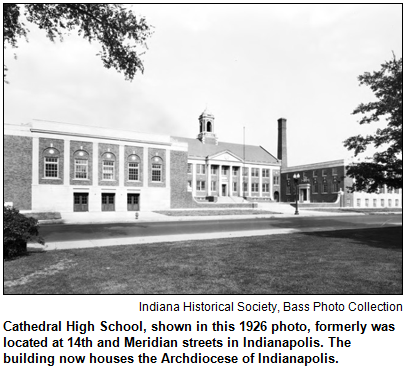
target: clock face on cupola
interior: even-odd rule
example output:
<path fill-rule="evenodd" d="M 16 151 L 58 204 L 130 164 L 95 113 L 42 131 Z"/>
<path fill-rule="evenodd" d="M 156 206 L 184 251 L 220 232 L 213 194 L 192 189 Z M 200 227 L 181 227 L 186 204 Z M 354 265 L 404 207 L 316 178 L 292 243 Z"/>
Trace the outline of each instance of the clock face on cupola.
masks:
<path fill-rule="evenodd" d="M 214 132 L 214 115 L 207 110 L 207 107 L 199 117 L 200 132 L 199 133 L 198 138 L 202 143 L 207 144 L 213 144 L 217 145 L 218 141 L 216 134 Z"/>

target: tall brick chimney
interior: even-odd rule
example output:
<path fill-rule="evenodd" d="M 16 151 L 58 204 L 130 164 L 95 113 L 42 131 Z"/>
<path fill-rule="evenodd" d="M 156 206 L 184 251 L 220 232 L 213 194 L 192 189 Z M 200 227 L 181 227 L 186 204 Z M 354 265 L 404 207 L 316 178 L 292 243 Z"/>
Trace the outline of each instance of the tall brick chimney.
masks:
<path fill-rule="evenodd" d="M 287 120 L 283 118 L 279 118 L 281 119 L 278 119 L 278 159 L 281 160 L 281 169 L 283 170 L 287 168 L 287 143 L 286 126 L 286 122 Z"/>

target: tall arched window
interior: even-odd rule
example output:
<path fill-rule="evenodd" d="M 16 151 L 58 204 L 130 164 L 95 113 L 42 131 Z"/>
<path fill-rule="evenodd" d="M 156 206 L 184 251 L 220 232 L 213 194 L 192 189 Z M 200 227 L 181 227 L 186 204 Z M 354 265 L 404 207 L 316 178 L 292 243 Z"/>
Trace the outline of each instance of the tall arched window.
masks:
<path fill-rule="evenodd" d="M 44 159 L 44 178 L 59 178 L 59 160 L 60 154 L 58 150 L 55 148 L 52 147 L 45 149 L 43 153 Z"/>
<path fill-rule="evenodd" d="M 152 165 L 151 172 L 152 170 L 151 178 L 152 182 L 162 182 L 163 180 L 162 174 L 163 170 L 163 160 L 162 158 L 158 156 L 154 156 L 152 159 Z"/>
<path fill-rule="evenodd" d="M 140 159 L 137 155 L 133 154 L 128 157 L 128 180 L 131 181 L 140 181 L 140 163 L 141 163 Z"/>
<path fill-rule="evenodd" d="M 107 152 L 102 155 L 102 180 L 114 180 L 115 178 L 115 156 L 112 152 Z"/>
<path fill-rule="evenodd" d="M 89 155 L 86 151 L 82 150 L 79 150 L 74 153 L 74 178 L 77 179 L 88 179 L 89 177 L 88 165 L 89 159 Z"/>
<path fill-rule="evenodd" d="M 212 124 L 209 120 L 207 123 L 207 132 L 212 132 Z"/>

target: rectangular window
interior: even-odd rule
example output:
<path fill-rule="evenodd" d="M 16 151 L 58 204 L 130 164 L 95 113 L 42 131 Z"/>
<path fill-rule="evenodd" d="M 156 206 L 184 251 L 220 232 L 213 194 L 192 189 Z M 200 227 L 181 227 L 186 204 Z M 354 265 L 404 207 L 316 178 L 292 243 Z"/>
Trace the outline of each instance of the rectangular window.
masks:
<path fill-rule="evenodd" d="M 267 183 L 263 183 L 262 186 L 262 191 L 266 193 L 270 192 L 269 191 L 269 184 Z"/>
<path fill-rule="evenodd" d="M 313 170 L 313 177 L 317 177 L 318 172 L 316 171 L 318 170 Z"/>
<path fill-rule="evenodd" d="M 233 182 L 233 192 L 237 192 L 237 182 Z"/>
<path fill-rule="evenodd" d="M 313 194 L 317 194 L 319 192 L 318 188 L 318 184 L 317 181 L 313 183 L 312 186 L 312 190 L 313 188 L 312 192 Z"/>
<path fill-rule="evenodd" d="M 58 158 L 50 157 L 45 157 L 45 178 L 58 178 L 58 165 L 59 163 Z"/>
<path fill-rule="evenodd" d="M 134 162 L 130 162 L 128 165 L 128 172 L 129 180 L 132 181 L 139 181 L 139 163 Z"/>
<path fill-rule="evenodd" d="M 248 192 L 248 183 L 244 182 L 243 185 L 243 190 L 244 192 Z"/>
<path fill-rule="evenodd" d="M 88 160 L 84 159 L 75 159 L 75 173 L 74 178 L 79 179 L 87 179 L 88 177 Z"/>
<path fill-rule="evenodd" d="M 237 167 L 233 167 L 233 176 L 238 176 L 238 168 Z"/>
<path fill-rule="evenodd" d="M 108 160 L 104 160 L 103 162 L 103 166 L 102 179 L 105 180 L 113 180 L 114 178 L 114 161 Z"/>
<path fill-rule="evenodd" d="M 211 168 L 211 175 L 217 175 L 217 166 L 212 165 Z"/>
<path fill-rule="evenodd" d="M 269 178 L 269 169 L 262 169 L 262 177 L 267 178 Z"/>
<path fill-rule="evenodd" d="M 361 199 L 357 199 L 357 207 L 361 207 Z"/>
<path fill-rule="evenodd" d="M 290 179 L 290 175 L 288 174 L 286 174 L 286 180 L 289 180 Z"/>
<path fill-rule="evenodd" d="M 196 167 L 196 173 L 199 174 L 203 174 L 204 176 L 205 172 L 205 165 L 203 164 L 197 164 Z"/>
<path fill-rule="evenodd" d="M 192 174 L 192 165 L 193 164 L 189 163 L 187 165 L 187 172 L 188 174 Z"/>
<path fill-rule="evenodd" d="M 322 193 L 328 193 L 328 185 L 327 183 L 323 183 L 322 188 Z"/>
<path fill-rule="evenodd" d="M 338 192 L 339 191 L 338 184 L 337 182 L 333 182 L 333 192 Z"/>
<path fill-rule="evenodd" d="M 303 174 L 303 178 L 304 180 L 307 179 L 307 174 L 304 170 Z"/>
<path fill-rule="evenodd" d="M 251 171 L 251 176 L 254 177 L 259 177 L 259 168 L 252 168 Z"/>
<path fill-rule="evenodd" d="M 160 164 L 152 164 L 152 182 L 162 182 L 162 165 Z"/>
<path fill-rule="evenodd" d="M 369 207 L 369 199 L 365 199 L 365 207 Z"/>
<path fill-rule="evenodd" d="M 327 170 L 323 169 L 322 172 L 322 176 L 327 176 Z"/>
<path fill-rule="evenodd" d="M 204 191 L 205 189 L 205 181 L 197 181 L 197 188 L 196 186 L 197 191 Z"/>
<path fill-rule="evenodd" d="M 395 194 L 399 194 L 399 189 L 396 188 L 395 190 Z"/>
<path fill-rule="evenodd" d="M 192 191 L 192 182 L 193 181 L 189 180 L 187 182 L 187 187 L 189 192 Z"/>
<path fill-rule="evenodd" d="M 388 187 L 388 194 L 392 194 L 393 192 L 393 188 L 392 187 Z"/>
<path fill-rule="evenodd" d="M 279 185 L 279 175 L 274 175 L 273 180 L 273 184 L 275 185 Z"/>
<path fill-rule="evenodd" d="M 243 167 L 243 176 L 248 176 L 248 167 Z"/>
<path fill-rule="evenodd" d="M 221 173 L 223 176 L 227 176 L 227 168 L 223 166 L 221 169 Z"/>
<path fill-rule="evenodd" d="M 392 200 L 390 199 L 388 199 L 388 206 L 389 208 L 392 207 Z"/>
<path fill-rule="evenodd" d="M 254 192 L 258 192 L 259 190 L 259 184 L 257 183 L 252 183 L 252 186 L 251 191 Z"/>
<path fill-rule="evenodd" d="M 216 181 L 211 181 L 211 191 L 216 191 Z"/>
<path fill-rule="evenodd" d="M 379 189 L 379 193 L 384 194 L 385 192 L 385 191 L 384 187 L 380 187 Z"/>
<path fill-rule="evenodd" d="M 377 199 L 373 199 L 373 207 L 377 207 Z"/>
<path fill-rule="evenodd" d="M 385 207 L 385 200 L 383 199 L 381 199 L 381 207 Z"/>
<path fill-rule="evenodd" d="M 335 175 L 337 175 L 337 168 L 332 168 L 332 173 L 333 177 Z"/>
<path fill-rule="evenodd" d="M 399 199 L 395 199 L 395 207 L 399 207 Z"/>

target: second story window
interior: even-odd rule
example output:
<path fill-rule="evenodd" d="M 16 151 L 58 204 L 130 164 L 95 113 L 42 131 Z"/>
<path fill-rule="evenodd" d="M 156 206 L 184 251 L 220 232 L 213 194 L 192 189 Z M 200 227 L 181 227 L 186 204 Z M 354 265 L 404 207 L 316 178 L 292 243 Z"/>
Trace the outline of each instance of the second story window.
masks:
<path fill-rule="evenodd" d="M 132 181 L 139 181 L 139 163 L 135 162 L 129 162 L 128 165 L 128 172 L 129 180 Z"/>
<path fill-rule="evenodd" d="M 52 147 L 51 147 L 44 150 L 44 178 L 59 178 L 59 152 L 56 148 Z"/>
<path fill-rule="evenodd" d="M 103 163 L 103 170 L 102 174 L 103 176 L 103 180 L 114 180 L 114 161 L 110 160 L 104 160 Z"/>
<path fill-rule="evenodd" d="M 115 180 L 115 156 L 112 152 L 107 152 L 102 155 L 102 180 L 107 180 L 107 181 L 111 180 Z"/>
<path fill-rule="evenodd" d="M 86 151 L 82 150 L 79 150 L 74 153 L 74 178 L 77 179 L 89 179 L 88 166 L 89 160 L 88 162 L 89 155 Z"/>
<path fill-rule="evenodd" d="M 251 176 L 254 177 L 259 177 L 259 168 L 252 168 L 251 171 Z"/>
<path fill-rule="evenodd" d="M 44 173 L 45 178 L 58 178 L 58 173 L 59 159 L 56 157 L 45 157 L 44 161 L 45 169 L 45 175 Z"/>
<path fill-rule="evenodd" d="M 187 172 L 188 174 L 192 174 L 192 165 L 193 164 L 189 163 L 187 165 Z"/>
<path fill-rule="evenodd" d="M 267 178 L 269 177 L 269 169 L 262 169 L 262 177 Z"/>
<path fill-rule="evenodd" d="M 322 171 L 322 176 L 327 176 L 327 171 L 328 170 L 324 169 Z"/>
<path fill-rule="evenodd" d="M 87 179 L 88 177 L 88 160 L 86 159 L 75 159 L 75 178 L 78 179 Z"/>

